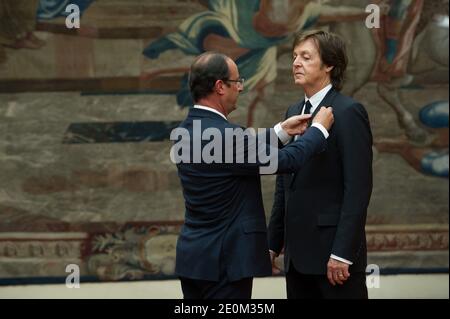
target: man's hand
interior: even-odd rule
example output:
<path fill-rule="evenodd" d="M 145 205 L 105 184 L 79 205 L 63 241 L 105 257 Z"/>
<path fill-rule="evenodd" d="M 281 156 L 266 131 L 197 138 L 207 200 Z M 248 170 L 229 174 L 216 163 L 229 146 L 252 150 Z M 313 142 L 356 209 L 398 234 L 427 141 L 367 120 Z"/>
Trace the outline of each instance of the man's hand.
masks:
<path fill-rule="evenodd" d="M 323 125 L 328 132 L 334 122 L 334 117 L 332 111 L 332 107 L 326 107 L 322 106 L 319 111 L 314 118 L 313 123 L 318 123 Z"/>
<path fill-rule="evenodd" d="M 277 275 L 281 273 L 281 270 L 276 266 L 275 259 L 277 256 L 275 252 L 271 250 L 269 250 L 270 256 L 272 267 L 272 275 Z"/>
<path fill-rule="evenodd" d="M 290 117 L 283 122 L 281 124 L 282 129 L 290 136 L 301 135 L 305 132 L 308 127 L 308 121 L 311 117 L 311 114 L 305 114 L 303 115 L 297 115 Z"/>
<path fill-rule="evenodd" d="M 334 259 L 330 258 L 327 265 L 327 276 L 330 283 L 335 287 L 336 283 L 340 285 L 343 285 L 345 281 L 349 278 L 350 274 L 348 270 L 349 266 L 349 265 L 343 262 L 338 261 Z"/>

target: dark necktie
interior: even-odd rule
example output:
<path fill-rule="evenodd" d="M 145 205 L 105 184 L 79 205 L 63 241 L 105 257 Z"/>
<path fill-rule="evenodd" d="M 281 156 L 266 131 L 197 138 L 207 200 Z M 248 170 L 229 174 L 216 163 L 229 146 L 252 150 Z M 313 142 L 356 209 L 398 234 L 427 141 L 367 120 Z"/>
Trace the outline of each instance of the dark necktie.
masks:
<path fill-rule="evenodd" d="M 308 101 L 304 104 L 304 110 L 303 114 L 310 114 L 311 112 L 312 105 L 311 104 L 308 99 Z M 295 140 L 297 140 L 299 137 L 299 135 L 296 135 L 294 139 Z"/>
<path fill-rule="evenodd" d="M 309 100 L 305 103 L 304 112 L 303 114 L 310 114 L 311 112 L 312 105 L 311 104 Z"/>

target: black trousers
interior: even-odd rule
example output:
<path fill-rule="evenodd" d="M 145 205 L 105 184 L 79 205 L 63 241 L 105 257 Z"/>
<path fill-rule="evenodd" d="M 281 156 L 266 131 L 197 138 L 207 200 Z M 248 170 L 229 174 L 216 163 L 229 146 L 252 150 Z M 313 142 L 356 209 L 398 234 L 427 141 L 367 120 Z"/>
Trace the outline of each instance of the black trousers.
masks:
<path fill-rule="evenodd" d="M 289 270 L 286 275 L 287 297 L 289 299 L 368 299 L 368 293 L 366 285 L 366 275 L 364 272 L 358 273 L 351 273 L 349 278 L 345 281 L 343 285 L 336 284 L 335 286 L 331 285 L 326 275 L 313 275 L 303 274 L 297 271 L 291 261 L 289 266 Z"/>
<path fill-rule="evenodd" d="M 253 278 L 245 278 L 237 281 L 229 282 L 225 276 L 218 281 L 213 281 L 199 280 L 180 277 L 181 285 L 183 293 L 184 299 L 251 299 Z"/>

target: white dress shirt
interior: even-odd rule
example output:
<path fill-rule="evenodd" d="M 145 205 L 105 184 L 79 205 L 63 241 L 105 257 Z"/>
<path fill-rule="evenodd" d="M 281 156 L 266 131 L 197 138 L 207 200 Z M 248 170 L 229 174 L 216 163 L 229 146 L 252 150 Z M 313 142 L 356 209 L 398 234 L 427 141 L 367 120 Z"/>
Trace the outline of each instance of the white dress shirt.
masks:
<path fill-rule="evenodd" d="M 226 116 L 218 111 L 218 110 L 215 109 L 210 107 L 199 105 L 194 105 L 194 108 L 200 109 L 212 112 L 217 114 L 224 118 L 226 120 L 227 120 Z"/>
<path fill-rule="evenodd" d="M 311 104 L 310 114 L 313 114 L 319 105 L 319 104 L 325 97 L 330 90 L 331 90 L 332 86 L 333 85 L 329 84 L 322 89 L 311 97 L 309 98 L 308 98 L 305 93 L 305 105 L 308 100 Z M 319 128 L 325 136 L 327 139 L 329 135 L 326 129 L 321 124 L 317 123 L 314 123 L 310 126 L 315 126 Z M 303 115 L 305 111 L 305 107 L 303 105 L 301 114 Z M 295 140 L 300 137 L 298 136 L 299 135 L 295 136 Z"/>
<path fill-rule="evenodd" d="M 329 84 L 310 98 L 308 98 L 305 94 L 305 103 L 309 100 L 312 106 L 310 112 L 312 115 L 319 105 L 320 102 L 324 99 L 326 95 L 332 87 L 332 86 L 333 85 Z M 319 129 L 323 134 L 325 138 L 328 138 L 329 134 L 328 132 L 322 124 L 318 123 L 314 123 L 310 126 L 313 126 Z M 277 133 L 278 137 L 280 135 L 277 131 L 281 130 L 281 125 L 279 124 L 274 128 Z M 282 144 L 286 145 L 289 141 L 290 142 L 292 138 L 289 136 L 285 136 L 284 140 L 287 140 L 287 142 Z M 304 113 L 304 108 L 302 105 L 302 116 Z M 295 140 L 300 137 L 298 134 L 296 137 L 295 135 Z"/>
<path fill-rule="evenodd" d="M 332 84 L 329 84 L 322 89 L 309 98 L 305 95 L 305 104 L 308 100 L 310 102 L 312 106 L 310 111 L 312 115 L 319 105 L 320 102 L 324 99 L 327 94 L 331 89 L 332 88 Z M 302 113 L 303 115 L 304 109 L 304 108 L 303 108 Z"/>

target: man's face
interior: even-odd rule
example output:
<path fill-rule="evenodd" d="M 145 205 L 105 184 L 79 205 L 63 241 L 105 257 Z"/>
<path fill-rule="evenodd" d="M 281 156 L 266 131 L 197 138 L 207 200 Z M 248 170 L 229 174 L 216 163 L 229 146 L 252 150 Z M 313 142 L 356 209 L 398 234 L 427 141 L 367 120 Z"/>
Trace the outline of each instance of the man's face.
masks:
<path fill-rule="evenodd" d="M 225 106 L 227 109 L 228 114 L 235 110 L 237 102 L 240 92 L 242 92 L 243 88 L 241 84 L 237 82 L 232 82 L 240 79 L 240 75 L 239 77 L 239 72 L 237 66 L 233 60 L 229 59 L 227 61 L 229 68 L 229 76 L 228 80 L 232 80 L 230 82 L 226 81 L 224 87 L 225 91 L 224 98 L 225 102 Z"/>
<path fill-rule="evenodd" d="M 292 67 L 295 84 L 302 86 L 307 93 L 310 92 L 314 94 L 327 84 L 330 82 L 330 72 L 333 67 L 328 67 L 323 64 L 317 47 L 313 39 L 307 39 L 296 46 L 293 51 L 293 63 Z"/>

